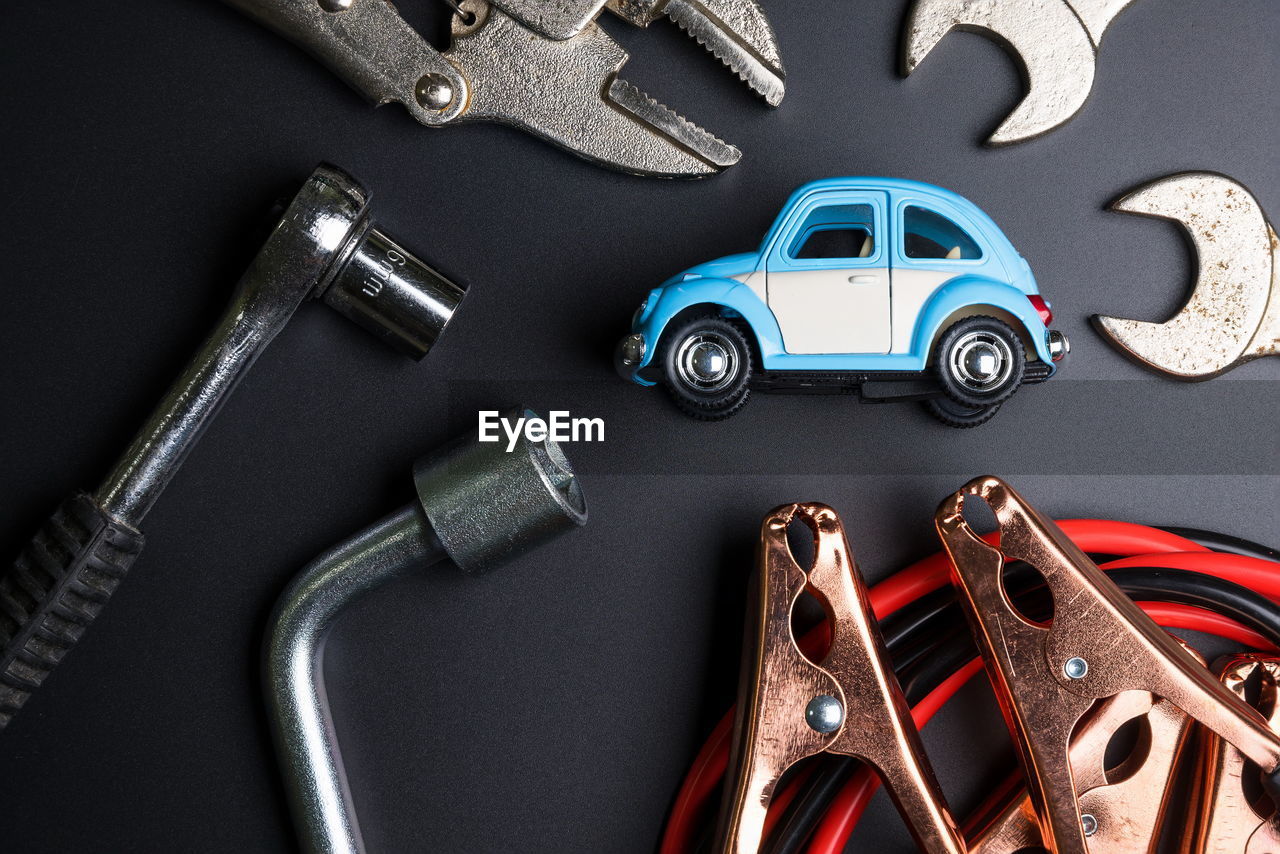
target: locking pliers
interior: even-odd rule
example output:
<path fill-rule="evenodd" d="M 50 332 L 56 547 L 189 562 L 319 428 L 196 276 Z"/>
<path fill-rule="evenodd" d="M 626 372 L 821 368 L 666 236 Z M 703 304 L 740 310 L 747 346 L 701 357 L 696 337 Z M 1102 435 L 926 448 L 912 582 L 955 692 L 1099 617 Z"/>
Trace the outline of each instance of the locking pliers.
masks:
<path fill-rule="evenodd" d="M 304 48 L 374 103 L 401 102 L 420 123 L 431 127 L 485 120 L 509 124 L 546 139 L 585 158 L 635 174 L 673 177 L 711 174 L 738 161 L 741 152 L 649 97 L 617 75 L 629 54 L 595 22 L 607 0 L 466 0 L 455 5 L 451 45 L 443 53 L 434 48 L 385 0 L 225 0 L 230 4 Z M 643 26 L 665 13 L 774 105 L 783 98 L 783 73 L 773 32 L 755 0 L 608 0 L 608 8 L 630 23 Z"/>

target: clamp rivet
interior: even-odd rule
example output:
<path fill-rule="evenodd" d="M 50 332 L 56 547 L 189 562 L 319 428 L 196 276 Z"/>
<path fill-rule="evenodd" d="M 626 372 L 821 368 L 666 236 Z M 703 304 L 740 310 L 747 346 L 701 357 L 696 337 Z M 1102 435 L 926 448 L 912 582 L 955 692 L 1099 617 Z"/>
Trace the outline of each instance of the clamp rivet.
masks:
<path fill-rule="evenodd" d="M 1097 831 L 1099 826 L 1096 818 L 1091 814 L 1086 813 L 1081 815 L 1081 825 L 1083 832 L 1086 837 L 1092 837 Z"/>
<path fill-rule="evenodd" d="M 1080 657 L 1072 657 L 1066 661 L 1063 669 L 1066 676 L 1071 679 L 1076 680 L 1084 678 L 1088 672 L 1088 662 L 1084 659 Z"/>
<path fill-rule="evenodd" d="M 817 732 L 826 734 L 837 731 L 843 723 L 844 711 L 840 701 L 832 696 L 823 694 L 815 697 L 807 704 L 805 711 L 806 723 Z"/>
<path fill-rule="evenodd" d="M 435 111 L 442 111 L 454 102 L 454 89 L 452 83 L 444 75 L 433 72 L 425 75 L 419 80 L 415 88 L 416 99 L 423 108 Z"/>
<path fill-rule="evenodd" d="M 324 11 L 332 13 L 337 13 L 345 11 L 354 4 L 355 0 L 318 0 L 319 5 Z"/>

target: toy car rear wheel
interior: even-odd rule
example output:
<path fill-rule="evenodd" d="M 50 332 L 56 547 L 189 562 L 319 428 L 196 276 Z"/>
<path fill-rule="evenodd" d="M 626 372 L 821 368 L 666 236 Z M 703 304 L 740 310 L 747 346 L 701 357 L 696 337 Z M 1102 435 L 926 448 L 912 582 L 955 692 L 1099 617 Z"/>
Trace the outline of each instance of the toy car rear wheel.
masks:
<path fill-rule="evenodd" d="M 665 383 L 677 407 L 687 414 L 702 420 L 721 420 L 737 412 L 747 402 L 752 368 L 750 347 L 744 334 L 736 325 L 720 317 L 705 316 L 691 319 L 665 334 L 662 361 Z"/>
<path fill-rule="evenodd" d="M 938 397 L 923 401 L 925 409 L 940 422 L 954 428 L 971 428 L 986 423 L 999 411 L 1001 404 L 973 407 L 960 404 L 946 397 Z"/>
<path fill-rule="evenodd" d="M 934 368 L 946 397 L 969 408 L 983 407 L 999 404 L 1007 400 L 1016 392 L 1024 377 L 1026 357 L 1021 339 L 1009 325 L 994 317 L 976 316 L 961 319 L 946 330 L 936 344 L 934 354 Z"/>

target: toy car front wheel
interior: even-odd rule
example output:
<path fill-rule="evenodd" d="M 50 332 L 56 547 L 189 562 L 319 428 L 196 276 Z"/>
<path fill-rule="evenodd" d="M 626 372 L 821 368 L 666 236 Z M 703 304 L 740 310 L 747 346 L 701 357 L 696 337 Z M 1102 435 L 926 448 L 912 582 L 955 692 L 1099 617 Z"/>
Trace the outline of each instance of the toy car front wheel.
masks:
<path fill-rule="evenodd" d="M 935 345 L 934 367 L 946 397 L 970 409 L 1001 404 L 1015 393 L 1024 378 L 1026 356 L 1022 342 L 1017 334 L 1009 325 L 994 317 L 976 316 L 962 319 L 947 329 Z"/>
<path fill-rule="evenodd" d="M 932 416 L 945 425 L 956 428 L 969 428 L 978 426 L 990 420 L 1000 409 L 1000 404 L 975 407 L 965 406 L 945 397 L 926 399 L 923 403 L 925 408 Z"/>
<path fill-rule="evenodd" d="M 748 384 L 752 370 L 750 349 L 745 336 L 737 326 L 721 317 L 696 317 L 671 330 L 664 338 L 662 361 L 665 383 L 676 405 L 687 414 L 703 420 L 718 420 L 729 417 L 745 404 L 749 395 Z"/>

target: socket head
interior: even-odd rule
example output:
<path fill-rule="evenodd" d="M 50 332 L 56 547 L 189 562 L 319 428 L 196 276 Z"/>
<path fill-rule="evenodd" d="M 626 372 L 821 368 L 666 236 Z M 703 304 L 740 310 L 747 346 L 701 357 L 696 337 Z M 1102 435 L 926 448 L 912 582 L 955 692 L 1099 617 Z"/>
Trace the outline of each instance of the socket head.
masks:
<path fill-rule="evenodd" d="M 452 561 L 469 574 L 483 574 L 516 556 L 586 522 L 588 508 L 578 479 L 559 446 L 551 439 L 534 443 L 522 435 L 510 453 L 505 442 L 480 442 L 475 434 L 466 436 L 430 454 L 415 465 L 414 478 L 419 498 L 433 531 Z M 533 411 L 518 406 L 502 413 L 508 419 L 537 417 Z"/>
<path fill-rule="evenodd" d="M 314 285 L 310 293 L 395 348 L 418 360 L 427 354 L 444 330 L 466 291 L 444 277 L 372 225 L 369 194 L 354 178 L 335 166 L 320 164 L 286 208 L 275 229 L 276 235 L 293 235 L 291 252 L 267 252 L 277 241 L 273 238 L 264 249 L 267 264 L 310 275 Z"/>

